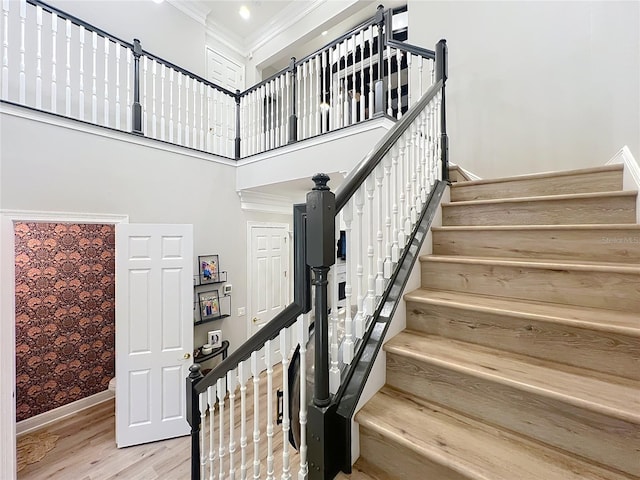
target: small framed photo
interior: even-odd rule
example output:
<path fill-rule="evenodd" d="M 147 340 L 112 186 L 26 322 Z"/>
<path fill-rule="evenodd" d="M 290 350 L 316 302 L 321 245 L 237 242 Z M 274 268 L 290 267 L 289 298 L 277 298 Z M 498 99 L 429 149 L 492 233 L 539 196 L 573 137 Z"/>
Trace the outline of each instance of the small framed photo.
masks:
<path fill-rule="evenodd" d="M 222 331 L 220 330 L 216 330 L 214 331 L 209 331 L 208 334 L 208 343 L 212 345 L 214 349 L 215 348 L 218 348 L 222 346 Z"/>
<path fill-rule="evenodd" d="M 204 292 L 198 293 L 198 302 L 200 310 L 200 320 L 206 320 L 216 318 L 220 316 L 219 296 L 217 291 L 213 291 L 211 292 Z"/>
<path fill-rule="evenodd" d="M 220 277 L 219 274 L 219 259 L 218 255 L 207 255 L 198 257 L 199 269 L 199 278 L 200 284 L 207 284 L 219 282 Z"/>

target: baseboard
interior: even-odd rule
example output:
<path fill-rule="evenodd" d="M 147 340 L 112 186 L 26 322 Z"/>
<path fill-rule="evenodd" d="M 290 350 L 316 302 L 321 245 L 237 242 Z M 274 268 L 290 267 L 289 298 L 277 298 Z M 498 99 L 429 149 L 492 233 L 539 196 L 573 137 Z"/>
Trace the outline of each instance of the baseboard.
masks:
<path fill-rule="evenodd" d="M 114 398 L 114 392 L 106 390 L 90 396 L 62 406 L 16 423 L 16 435 L 25 434 L 59 420 Z"/>
<path fill-rule="evenodd" d="M 624 164 L 623 181 L 623 190 L 634 190 L 639 192 L 637 199 L 636 212 L 636 220 L 640 225 L 640 166 L 632 154 L 629 148 L 625 145 L 606 163 L 607 165 L 614 164 Z"/>

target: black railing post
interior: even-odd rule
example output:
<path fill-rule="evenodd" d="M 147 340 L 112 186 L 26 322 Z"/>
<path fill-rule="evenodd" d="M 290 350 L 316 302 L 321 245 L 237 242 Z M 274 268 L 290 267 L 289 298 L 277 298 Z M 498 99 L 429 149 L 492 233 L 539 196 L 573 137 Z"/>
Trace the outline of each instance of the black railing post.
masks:
<path fill-rule="evenodd" d="M 190 373 L 186 380 L 187 408 L 187 420 L 191 428 L 191 480 L 200 480 L 200 448 L 199 439 L 201 425 L 200 418 L 199 395 L 195 389 L 196 385 L 203 377 L 200 364 L 195 363 L 189 369 Z"/>
<path fill-rule="evenodd" d="M 386 110 L 385 105 L 385 100 L 386 98 L 384 86 L 384 23 L 384 6 L 378 5 L 375 19 L 378 29 L 377 45 L 378 51 L 378 77 L 374 86 L 374 115 L 378 116 L 384 114 Z"/>
<path fill-rule="evenodd" d="M 292 57 L 290 62 L 289 69 L 291 86 L 290 84 L 290 99 L 291 110 L 289 118 L 289 137 L 288 142 L 289 144 L 297 142 L 297 123 L 298 121 L 296 108 L 297 96 L 297 92 L 296 87 L 297 83 L 296 78 L 296 58 Z"/>
<path fill-rule="evenodd" d="M 315 185 L 312 191 L 307 194 L 306 210 L 307 214 L 306 236 L 307 264 L 311 267 L 313 274 L 312 282 L 315 289 L 314 327 L 315 347 L 314 390 L 313 400 L 308 407 L 307 439 L 308 443 L 309 479 L 333 479 L 337 472 L 338 448 L 334 433 L 336 429 L 335 406 L 331 404 L 331 397 L 329 389 L 328 299 L 328 271 L 335 262 L 335 196 L 326 185 L 330 178 L 324 174 L 316 174 L 313 178 Z"/>
<path fill-rule="evenodd" d="M 441 107 L 440 111 L 441 133 L 440 143 L 441 149 L 442 175 L 442 180 L 448 182 L 449 180 L 449 145 L 446 127 L 446 81 L 448 77 L 448 50 L 446 40 L 442 39 L 436 45 L 436 81 L 442 80 L 442 84 Z"/>
<path fill-rule="evenodd" d="M 236 114 L 235 125 L 236 129 L 235 148 L 235 159 L 239 161 L 241 154 L 241 123 L 240 114 L 241 110 L 240 101 L 241 103 L 240 90 L 237 88 L 235 97 L 236 107 Z"/>
<path fill-rule="evenodd" d="M 139 60 L 142 53 L 141 43 L 138 39 L 134 39 L 133 44 L 134 68 L 134 74 L 133 91 L 134 99 L 132 107 L 132 133 L 143 134 L 142 127 L 142 107 L 140 103 L 140 71 Z"/>

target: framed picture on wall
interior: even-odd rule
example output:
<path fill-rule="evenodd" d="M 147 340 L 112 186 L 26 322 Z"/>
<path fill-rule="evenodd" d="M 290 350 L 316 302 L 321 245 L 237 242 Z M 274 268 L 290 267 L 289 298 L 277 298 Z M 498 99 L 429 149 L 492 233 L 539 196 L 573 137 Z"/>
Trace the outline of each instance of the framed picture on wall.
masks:
<path fill-rule="evenodd" d="M 205 255 L 198 257 L 199 269 L 199 278 L 200 284 L 206 284 L 215 283 L 219 282 L 220 277 L 219 274 L 219 259 L 218 255 Z"/>
<path fill-rule="evenodd" d="M 212 345 L 214 349 L 215 348 L 218 348 L 222 346 L 222 331 L 220 330 L 215 330 L 213 331 L 209 331 L 208 334 L 208 343 Z"/>
<path fill-rule="evenodd" d="M 200 319 L 203 320 L 213 319 L 219 317 L 220 313 L 219 296 L 217 291 L 210 292 L 204 292 L 198 293 L 198 302 L 200 310 Z"/>

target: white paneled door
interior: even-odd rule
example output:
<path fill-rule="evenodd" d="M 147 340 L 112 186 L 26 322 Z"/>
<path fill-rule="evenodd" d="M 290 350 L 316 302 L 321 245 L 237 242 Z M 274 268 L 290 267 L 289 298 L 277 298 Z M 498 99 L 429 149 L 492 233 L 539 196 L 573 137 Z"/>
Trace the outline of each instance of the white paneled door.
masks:
<path fill-rule="evenodd" d="M 193 335 L 193 226 L 187 225 L 118 224 L 116 228 L 116 441 L 118 448 L 185 435 L 190 432 L 186 417 L 185 378 L 192 363 Z"/>
<path fill-rule="evenodd" d="M 288 227 L 284 225 L 265 226 L 261 225 L 250 225 L 249 229 L 251 254 L 249 278 L 250 292 L 250 319 L 249 336 L 251 336 L 266 324 L 288 305 L 289 281 L 288 266 L 289 254 Z"/>

